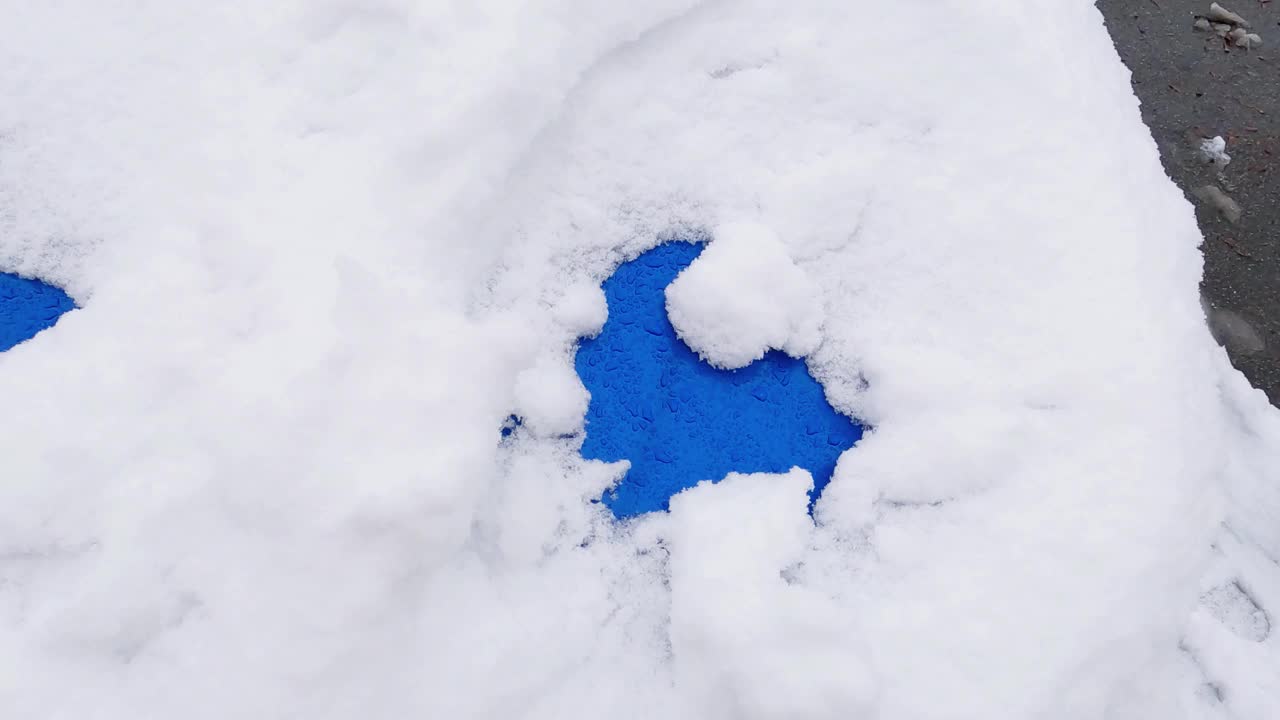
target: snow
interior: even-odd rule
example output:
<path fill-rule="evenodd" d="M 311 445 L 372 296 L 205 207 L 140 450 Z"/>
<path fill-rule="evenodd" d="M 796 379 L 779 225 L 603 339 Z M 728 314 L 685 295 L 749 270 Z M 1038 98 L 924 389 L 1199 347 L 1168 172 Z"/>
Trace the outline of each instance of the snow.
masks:
<path fill-rule="evenodd" d="M 1204 162 L 1217 164 L 1220 167 L 1225 167 L 1231 160 L 1231 156 L 1226 153 L 1226 141 L 1220 136 L 1216 136 L 1212 138 L 1203 139 L 1200 144 L 1200 150 Z"/>
<path fill-rule="evenodd" d="M 815 351 L 820 343 L 823 312 L 818 290 L 795 264 L 773 230 L 755 223 L 741 222 L 716 227 L 711 245 L 666 289 L 668 315 L 679 337 L 702 358 L 720 369 L 737 369 L 763 357 L 769 349 L 782 350 L 793 357 L 803 357 Z"/>
<path fill-rule="evenodd" d="M 608 308 L 604 293 L 597 283 L 578 283 L 568 288 L 555 306 L 554 312 L 556 320 L 561 324 L 566 332 L 582 337 L 594 337 L 600 332 L 608 318 Z"/>
<path fill-rule="evenodd" d="M 877 688 L 856 621 L 845 616 L 836 601 L 789 578 L 813 541 L 814 527 L 805 514 L 813 481 L 807 472 L 797 469 L 783 475 L 731 473 L 716 486 L 706 481 L 672 498 L 670 523 L 671 641 L 681 689 L 691 694 L 700 718 L 844 718 L 874 711 Z"/>
<path fill-rule="evenodd" d="M 548 355 L 540 357 L 533 366 L 520 372 L 515 379 L 513 408 L 518 417 L 535 432 L 545 435 L 562 435 L 580 431 L 589 398 L 588 393 L 570 367 L 560 358 Z"/>
<path fill-rule="evenodd" d="M 1275 627 L 1280 600 L 1280 524 L 1276 508 L 1280 508 L 1280 486 L 1274 480 L 1275 463 L 1280 459 L 1280 419 L 1261 393 L 1249 387 L 1244 378 L 1230 368 L 1223 357 L 1219 382 L 1222 400 L 1229 411 L 1228 425 L 1232 438 L 1222 472 L 1228 512 L 1215 539 L 1211 567 L 1201 580 L 1202 595 L 1188 625 L 1183 646 L 1198 679 L 1210 686 L 1209 697 L 1222 696 L 1212 717 L 1265 718 L 1274 711 L 1276 697 L 1280 697 L 1280 678 L 1263 668 L 1275 668 L 1280 661 L 1280 636 Z"/>
<path fill-rule="evenodd" d="M 1280 604 L 1280 490 L 1268 472 L 1280 459 L 1280 416 L 1232 369 L 1206 329 L 1196 292 L 1202 265 L 1192 208 L 1165 175 L 1098 12 L 1086 1 L 891 3 L 869 7 L 833 0 L 772 3 L 349 0 L 110 3 L 9 3 L 0 44 L 0 269 L 64 286 L 81 308 L 0 358 L 4 479 L 0 484 L 0 709 L 20 718 L 244 717 L 689 718 L 1268 718 L 1279 695 L 1280 640 L 1240 598 L 1274 619 Z M 710 260 L 680 305 L 690 321 L 718 317 L 743 331 L 723 341 L 709 325 L 687 335 L 723 357 L 797 341 L 832 405 L 875 428 L 841 462 L 810 519 L 803 473 L 735 476 L 677 495 L 670 511 L 618 522 L 597 501 L 627 468 L 584 459 L 572 346 L 607 317 L 595 288 L 623 262 L 673 238 L 706 239 Z M 758 273 L 754 251 L 778 261 L 767 283 L 720 289 Z M 532 426 L 502 441 L 498 428 L 518 409 Z"/>

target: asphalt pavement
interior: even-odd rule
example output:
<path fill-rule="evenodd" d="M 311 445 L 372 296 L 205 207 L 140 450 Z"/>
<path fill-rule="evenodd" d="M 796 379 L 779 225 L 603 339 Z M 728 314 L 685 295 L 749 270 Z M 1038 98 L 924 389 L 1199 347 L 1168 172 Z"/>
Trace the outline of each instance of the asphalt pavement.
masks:
<path fill-rule="evenodd" d="M 1211 328 L 1237 367 L 1276 404 L 1280 405 L 1280 35 L 1280 0 L 1241 0 L 1221 4 L 1249 22 L 1248 31 L 1262 37 L 1261 46 L 1244 49 L 1213 32 L 1195 28 L 1197 17 L 1209 14 L 1208 0 L 1096 0 L 1120 55 L 1132 73 L 1133 87 L 1142 104 L 1142 115 L 1158 145 L 1166 171 L 1196 206 L 1198 221 L 1204 237 L 1205 272 L 1201 290 Z M 1224 137 L 1230 163 L 1207 162 L 1199 146 L 1204 138 Z M 1222 195 L 1237 203 L 1241 212 L 1234 223 Z M 1221 193 L 1202 189 L 1213 186 Z"/>

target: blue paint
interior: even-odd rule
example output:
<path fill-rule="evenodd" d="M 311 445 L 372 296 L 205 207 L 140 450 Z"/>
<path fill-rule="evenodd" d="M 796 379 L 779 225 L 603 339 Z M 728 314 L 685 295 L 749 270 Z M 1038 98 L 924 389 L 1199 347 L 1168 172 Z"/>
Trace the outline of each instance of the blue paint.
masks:
<path fill-rule="evenodd" d="M 511 438 L 518 428 L 522 426 L 523 422 L 521 418 L 513 414 L 506 419 L 500 429 L 501 438 L 504 440 Z"/>
<path fill-rule="evenodd" d="M 665 287 L 701 253 L 702 245 L 685 242 L 666 243 L 621 266 L 603 285 L 609 308 L 608 320 L 599 336 L 581 341 L 575 359 L 576 370 L 591 395 L 582 456 L 606 461 L 631 460 L 631 468 L 621 482 L 602 499 L 619 519 L 666 508 L 672 495 L 703 480 L 719 480 L 730 472 L 785 472 L 796 466 L 808 469 L 815 479 L 814 499 L 829 482 L 839 455 L 862 436 L 862 427 L 827 404 L 821 385 L 808 373 L 805 363 L 775 350 L 743 369 L 725 372 L 705 363 L 677 337 L 665 310 Z"/>
<path fill-rule="evenodd" d="M 60 288 L 33 279 L 29 279 L 6 273 L 0 273 L 0 352 L 8 350 L 56 323 L 60 315 L 76 307 L 70 297 Z"/>

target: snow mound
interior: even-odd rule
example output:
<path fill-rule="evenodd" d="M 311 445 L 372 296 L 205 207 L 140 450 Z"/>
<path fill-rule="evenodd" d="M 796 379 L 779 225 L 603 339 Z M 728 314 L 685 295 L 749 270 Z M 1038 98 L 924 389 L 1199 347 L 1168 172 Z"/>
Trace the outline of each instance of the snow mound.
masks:
<path fill-rule="evenodd" d="M 762 357 L 770 349 L 779 349 L 796 358 L 810 354 L 820 345 L 823 310 L 818 288 L 792 260 L 785 246 L 769 228 L 752 222 L 733 222 L 716 227 L 709 247 L 666 289 L 667 311 L 679 337 L 706 361 L 721 369 L 739 369 Z"/>
<path fill-rule="evenodd" d="M 813 480 L 807 472 L 795 468 L 784 475 L 732 473 L 716 485 L 706 481 L 673 497 L 671 505 L 672 646 L 684 688 L 694 697 L 700 718 L 733 720 L 775 719 L 834 720 L 874 712 L 876 681 L 857 626 L 830 598 L 794 580 L 795 566 L 803 560 L 816 531 L 806 511 Z"/>
<path fill-rule="evenodd" d="M 596 283 L 579 283 L 568 288 L 555 306 L 554 313 L 556 320 L 560 322 L 566 331 L 582 337 L 594 337 L 600 332 L 608 318 L 609 310 L 603 290 Z"/>
<path fill-rule="evenodd" d="M 603 3 L 598 0 L 336 0 L 111 2 L 7 2 L 0 30 L 0 270 L 57 283 L 80 308 L 0 361 L 0 463 L 0 710 L 9 718 L 305 718 L 700 719 L 709 715 L 1038 720 L 1272 720 L 1279 692 L 1280 416 L 1242 382 L 1207 332 L 1197 296 L 1202 264 L 1193 210 L 1167 177 L 1097 9 L 1085 0 L 895 2 L 868 6 L 843 0 Z M 834 408 L 876 429 L 842 456 L 810 522 L 801 478 L 737 478 L 678 497 L 674 511 L 618 521 L 598 501 L 627 465 L 581 458 L 583 395 L 573 379 L 573 345 L 605 316 L 591 287 L 654 246 L 748 219 L 756 229 L 712 239 L 703 298 L 682 298 L 692 324 L 702 311 L 743 331 L 724 340 L 697 326 L 687 334 L 727 361 L 792 344 Z M 502 421 L 518 409 L 530 420 L 501 438 Z M 778 262 L 760 282 L 755 250 Z"/>
<path fill-rule="evenodd" d="M 546 435 L 560 435 L 573 433 L 581 428 L 588 401 L 588 393 L 574 372 L 564 361 L 544 355 L 531 367 L 520 372 L 515 378 L 513 410 L 534 432 Z"/>

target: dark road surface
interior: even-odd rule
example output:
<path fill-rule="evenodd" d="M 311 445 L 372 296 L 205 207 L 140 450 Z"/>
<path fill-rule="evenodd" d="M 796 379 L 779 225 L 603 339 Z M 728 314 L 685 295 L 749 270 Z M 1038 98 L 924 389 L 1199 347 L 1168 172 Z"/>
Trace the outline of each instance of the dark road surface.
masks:
<path fill-rule="evenodd" d="M 1142 104 L 1142 115 L 1160 149 L 1166 171 L 1197 207 L 1197 218 L 1204 237 L 1205 268 L 1202 293 L 1213 333 L 1227 348 L 1234 364 L 1276 404 L 1280 402 L 1280 167 L 1280 1 L 1241 0 L 1220 3 L 1244 18 L 1263 40 L 1263 46 L 1248 50 L 1230 46 L 1214 34 L 1194 30 L 1195 15 L 1207 14 L 1210 0 L 1097 0 L 1119 54 L 1132 73 L 1133 87 Z M 1243 216 L 1233 225 L 1217 209 L 1196 198 L 1195 188 L 1215 185 L 1243 207 Z M 1224 167 L 1204 162 L 1198 146 L 1201 138 L 1225 137 L 1231 162 Z"/>

